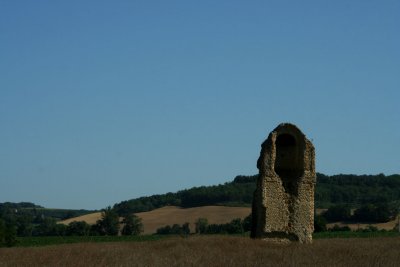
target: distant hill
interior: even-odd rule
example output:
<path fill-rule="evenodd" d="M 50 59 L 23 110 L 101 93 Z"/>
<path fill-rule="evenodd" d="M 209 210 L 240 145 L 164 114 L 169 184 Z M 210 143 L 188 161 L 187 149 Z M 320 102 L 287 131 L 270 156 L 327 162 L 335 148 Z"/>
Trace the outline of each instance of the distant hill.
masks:
<path fill-rule="evenodd" d="M 43 208 L 43 207 L 30 202 L 21 202 L 17 203 L 9 202 L 3 202 L 5 203 L 0 203 L 0 209 L 8 208 L 15 209 L 27 209 L 32 208 L 30 209 L 37 208 Z"/>
<path fill-rule="evenodd" d="M 236 177 L 232 182 L 217 185 L 196 187 L 179 191 L 175 193 L 169 193 L 145 197 L 124 201 L 114 205 L 114 209 L 121 215 L 128 213 L 133 213 L 149 211 L 166 206 L 177 206 L 186 208 L 215 205 L 224 206 L 250 206 L 252 201 L 252 197 L 255 187 L 256 175 L 252 176 L 241 176 Z"/>
<path fill-rule="evenodd" d="M 141 219 L 144 226 L 144 234 L 154 234 L 158 228 L 170 225 L 177 224 L 181 225 L 187 222 L 189 223 L 191 231 L 193 232 L 195 228 L 195 221 L 199 218 L 206 218 L 210 224 L 220 224 L 227 223 L 234 219 L 239 218 L 243 219 L 251 213 L 250 207 L 237 207 L 215 206 L 207 206 L 191 208 L 184 208 L 173 206 L 167 206 L 146 212 L 137 213 L 135 214 Z M 90 224 L 95 224 L 101 217 L 101 213 L 99 212 L 94 213 L 73 218 L 59 222 L 59 223 L 68 224 L 73 221 L 84 221 Z"/>
<path fill-rule="evenodd" d="M 159 228 L 168 225 L 190 223 L 190 229 L 194 229 L 194 221 L 201 217 L 207 218 L 209 222 L 218 224 L 227 223 L 236 218 L 243 218 L 251 213 L 252 196 L 256 185 L 257 175 L 249 176 L 240 175 L 234 178 L 232 182 L 211 186 L 194 187 L 176 192 L 150 196 L 124 201 L 113 206 L 120 215 L 134 213 L 142 219 L 144 226 L 144 234 L 154 233 Z M 382 174 L 376 175 L 346 175 L 342 174 L 330 176 L 318 173 L 315 196 L 315 201 L 318 215 L 322 212 L 322 208 L 344 203 L 354 207 L 369 203 L 399 203 L 400 197 L 400 175 L 394 175 L 386 176 Z M 101 216 L 101 212 L 97 212 L 66 220 L 60 222 L 66 224 L 72 221 L 85 221 L 90 224 L 94 224 Z M 334 224 L 345 225 L 353 229 L 364 228 L 368 224 L 336 222 L 328 226 L 332 228 Z M 396 221 L 392 220 L 386 223 L 372 224 L 380 229 L 393 229 Z"/>
<path fill-rule="evenodd" d="M 234 177 L 233 181 L 218 185 L 195 187 L 179 191 L 175 193 L 169 193 L 137 198 L 121 202 L 114 205 L 114 209 L 121 215 L 132 213 L 138 213 L 150 211 L 167 206 L 175 206 L 185 208 L 190 208 L 208 206 L 250 207 L 252 202 L 253 193 L 256 185 L 257 175 L 248 176 L 241 175 Z M 347 204 L 354 208 L 358 207 L 362 204 L 370 204 L 389 203 L 393 206 L 399 207 L 400 203 L 400 174 L 386 176 L 382 174 L 374 175 L 348 175 L 342 174 L 330 176 L 318 173 L 315 196 L 315 202 L 316 208 L 327 208 L 333 205 L 340 204 Z M 6 202 L 0 204 L 0 217 L 27 215 L 33 219 L 33 222 L 39 222 L 42 218 L 49 217 L 58 220 L 63 220 L 97 212 L 89 210 L 48 209 L 30 202 L 24 202 L 16 203 Z"/>
<path fill-rule="evenodd" d="M 243 219 L 251 213 L 250 207 L 237 207 L 215 206 L 206 206 L 191 208 L 183 208 L 172 206 L 165 206 L 165 207 L 147 212 L 137 213 L 136 215 L 141 218 L 144 226 L 144 233 L 147 234 L 155 233 L 158 228 L 168 225 L 178 224 L 181 225 L 187 222 L 189 223 L 191 231 L 194 232 L 195 228 L 195 221 L 199 218 L 207 218 L 209 224 L 222 224 L 227 223 L 237 218 Z"/>
<path fill-rule="evenodd" d="M 137 216 L 142 219 L 142 222 L 144 226 L 144 234 L 151 234 L 156 233 L 157 229 L 170 225 L 177 224 L 181 225 L 188 222 L 191 230 L 193 232 L 195 228 L 195 221 L 199 218 L 206 218 L 210 224 L 221 224 L 228 223 L 234 219 L 239 218 L 243 219 L 251 213 L 251 207 L 237 207 L 215 206 L 206 206 L 190 208 L 184 208 L 173 206 L 166 206 L 151 211 L 136 213 Z M 336 225 L 341 226 L 347 226 L 354 230 L 368 228 L 371 224 L 379 229 L 392 230 L 395 226 L 397 222 L 397 218 L 385 223 L 367 223 L 345 222 L 338 221 L 327 224 L 328 228 L 332 228 Z M 65 220 L 58 222 L 67 225 L 74 221 L 84 221 L 89 224 L 95 224 L 101 217 L 101 211 Z M 317 214 L 321 214 L 326 209 L 316 209 Z"/>
<path fill-rule="evenodd" d="M 128 213 L 135 213 L 149 211 L 166 206 L 177 206 L 185 208 L 216 205 L 225 206 L 239 206 L 250 207 L 254 190 L 255 190 L 257 175 L 248 176 L 238 175 L 233 181 L 218 185 L 195 187 L 179 191 L 175 193 L 169 193 L 138 198 L 120 202 L 114 205 L 114 209 L 121 215 Z M 316 208 L 326 208 L 332 205 L 339 204 L 347 204 L 354 207 L 367 203 L 400 202 L 400 175 L 394 175 L 386 176 L 382 174 L 374 175 L 351 175 L 342 174 L 330 176 L 318 173 L 315 196 Z"/>
<path fill-rule="evenodd" d="M 82 209 L 78 210 L 72 209 L 53 209 L 45 208 L 39 205 L 33 204 L 35 203 L 25 202 L 14 203 L 12 202 L 5 202 L 0 204 L 0 217 L 7 217 L 7 215 L 13 214 L 13 218 L 14 217 L 28 216 L 33 218 L 33 220 L 38 220 L 43 217 L 52 218 L 56 220 L 64 220 L 68 218 L 72 218 L 86 214 L 89 214 L 95 212 L 92 210 L 86 210 Z"/>

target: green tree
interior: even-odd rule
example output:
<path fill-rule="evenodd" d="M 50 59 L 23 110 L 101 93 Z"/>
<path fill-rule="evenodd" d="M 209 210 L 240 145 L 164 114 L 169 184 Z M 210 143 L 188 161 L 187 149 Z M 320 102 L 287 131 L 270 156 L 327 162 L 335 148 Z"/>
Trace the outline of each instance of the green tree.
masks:
<path fill-rule="evenodd" d="M 176 224 L 175 224 L 171 226 L 169 225 L 162 227 L 158 228 L 156 232 L 157 234 L 164 235 L 170 235 L 168 234 L 175 235 L 181 235 L 185 236 L 190 234 L 190 230 L 189 223 L 187 222 L 182 225 Z"/>
<path fill-rule="evenodd" d="M 240 218 L 235 218 L 237 219 L 233 219 L 230 223 L 227 224 L 227 232 L 230 234 L 242 233 L 244 232 L 242 222 Z"/>
<path fill-rule="evenodd" d="M 73 221 L 67 226 L 66 231 L 66 235 L 71 236 L 85 236 L 89 235 L 90 229 L 90 225 L 84 221 Z"/>
<path fill-rule="evenodd" d="M 329 222 L 346 221 L 350 219 L 351 217 L 351 210 L 349 206 L 345 205 L 333 205 L 335 206 L 331 206 L 327 211 L 323 213 L 323 217 Z"/>
<path fill-rule="evenodd" d="M 381 203 L 377 205 L 371 204 L 364 205 L 359 208 L 355 210 L 354 214 L 353 219 L 360 222 L 387 222 L 392 219 L 395 215 L 395 210 L 390 208 L 390 206 L 386 203 Z"/>
<path fill-rule="evenodd" d="M 314 218 L 314 232 L 322 232 L 327 231 L 327 223 L 326 219 L 322 216 L 320 215 L 316 215 Z"/>
<path fill-rule="evenodd" d="M 27 215 L 21 215 L 16 218 L 17 234 L 19 236 L 31 236 L 34 228 L 32 223 L 33 219 L 33 216 Z"/>
<path fill-rule="evenodd" d="M 392 230 L 392 231 L 399 232 L 400 232 L 399 227 L 399 223 L 397 222 L 393 229 Z"/>
<path fill-rule="evenodd" d="M 0 218 L 0 247 L 5 245 L 5 237 L 6 227 L 5 222 L 4 220 Z"/>
<path fill-rule="evenodd" d="M 205 218 L 198 218 L 196 222 L 195 223 L 195 232 L 199 234 L 203 234 L 207 232 L 208 220 Z"/>
<path fill-rule="evenodd" d="M 98 229 L 100 235 L 118 235 L 119 229 L 119 217 L 115 210 L 113 209 L 110 206 L 104 209 L 103 208 L 101 215 L 101 219 L 97 221 Z"/>
<path fill-rule="evenodd" d="M 121 235 L 138 235 L 143 232 L 143 225 L 141 220 L 138 216 L 130 214 L 126 214 L 128 215 L 125 215 L 122 222 L 124 225 L 124 226 L 121 233 L 123 234 Z"/>
<path fill-rule="evenodd" d="M 56 220 L 54 218 L 44 217 L 46 218 L 42 219 L 41 223 L 34 228 L 33 231 L 32 235 L 37 236 L 61 236 L 65 235 L 66 226 L 62 224 L 57 224 Z"/>
<path fill-rule="evenodd" d="M 383 202 L 376 205 L 375 220 L 375 221 L 380 222 L 387 222 L 389 221 L 396 216 L 397 210 L 390 207 L 390 206 L 387 202 Z"/>
<path fill-rule="evenodd" d="M 15 245 L 17 243 L 16 234 L 17 233 L 16 226 L 12 224 L 8 224 L 6 223 L 4 238 L 4 242 L 7 247 L 11 247 Z"/>
<path fill-rule="evenodd" d="M 90 226 L 90 228 L 89 235 L 92 236 L 104 235 L 101 225 L 98 224 L 98 220 L 97 223 Z"/>
<path fill-rule="evenodd" d="M 170 225 L 166 225 L 168 226 L 161 227 L 156 230 L 156 233 L 160 235 L 166 235 L 171 234 L 171 227 Z"/>
<path fill-rule="evenodd" d="M 16 236 L 16 227 L 15 225 L 8 222 L 3 221 L 5 220 L 0 219 L 0 247 L 5 246 L 9 247 L 13 246 L 17 243 Z"/>
<path fill-rule="evenodd" d="M 189 223 L 187 222 L 183 224 L 181 228 L 181 234 L 185 235 L 189 235 L 190 234 L 190 230 Z"/>
<path fill-rule="evenodd" d="M 246 217 L 245 217 L 242 223 L 243 225 L 243 229 L 246 233 L 247 232 L 251 231 L 252 221 L 252 215 L 251 213 Z"/>
<path fill-rule="evenodd" d="M 173 224 L 171 228 L 171 233 L 177 235 L 181 234 L 181 226 L 178 224 Z"/>
<path fill-rule="evenodd" d="M 348 226 L 340 226 L 336 224 L 331 228 L 328 230 L 334 232 L 345 231 L 351 231 L 351 228 Z"/>
<path fill-rule="evenodd" d="M 226 224 L 209 224 L 207 227 L 207 234 L 223 234 L 227 233 Z"/>

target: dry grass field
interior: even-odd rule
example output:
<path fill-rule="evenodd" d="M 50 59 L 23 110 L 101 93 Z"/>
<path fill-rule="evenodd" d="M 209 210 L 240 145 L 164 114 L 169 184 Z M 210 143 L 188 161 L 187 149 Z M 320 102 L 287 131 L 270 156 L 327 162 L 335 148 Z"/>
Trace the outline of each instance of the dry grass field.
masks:
<path fill-rule="evenodd" d="M 61 221 L 60 222 L 60 223 L 68 225 L 70 223 L 74 221 L 84 221 L 89 224 L 95 224 L 101 217 L 101 212 L 95 212 L 97 213 L 92 213 L 76 217 Z"/>
<path fill-rule="evenodd" d="M 158 228 L 168 225 L 178 224 L 182 224 L 186 222 L 190 222 L 190 227 L 193 232 L 194 228 L 194 223 L 199 217 L 207 218 L 210 224 L 214 223 L 217 224 L 227 223 L 236 218 L 244 218 L 251 213 L 251 208 L 247 207 L 237 207 L 215 206 L 207 206 L 192 208 L 183 208 L 172 206 L 168 206 L 147 212 L 144 212 L 135 214 L 141 218 L 144 225 L 144 234 L 154 234 Z M 62 221 L 60 223 L 68 224 L 73 221 L 85 221 L 90 224 L 94 224 L 97 220 L 101 218 L 101 213 L 98 212 L 77 217 Z M 352 230 L 356 230 L 360 228 L 367 228 L 369 224 L 334 223 L 332 223 L 327 226 L 332 227 L 336 224 L 343 226 L 349 226 Z M 379 229 L 391 230 L 395 227 L 397 220 L 394 220 L 386 223 L 372 224 Z M 319 214 L 327 209 L 317 209 L 317 213 Z"/>
<path fill-rule="evenodd" d="M 318 239 L 311 245 L 289 244 L 273 244 L 260 240 L 254 240 L 244 237 L 220 236 L 194 236 L 187 238 L 171 238 L 157 241 L 137 242 L 91 243 L 72 244 L 29 248 L 0 248 L 0 266 L 135 266 L 273 266 L 400 266 L 400 238 L 393 237 L 389 238 Z"/>
<path fill-rule="evenodd" d="M 227 223 L 236 218 L 244 218 L 251 213 L 251 209 L 247 207 L 237 207 L 215 206 L 207 206 L 192 208 L 183 208 L 172 206 L 168 206 L 157 209 L 147 212 L 137 213 L 136 215 L 141 218 L 144 226 L 144 234 L 154 234 L 158 228 L 168 225 L 190 223 L 190 227 L 192 231 L 195 229 L 194 223 L 199 217 L 207 218 L 210 224 L 218 224 Z M 101 217 L 101 213 L 93 213 L 90 214 L 73 218 L 63 221 L 60 223 L 68 224 L 73 221 L 85 221 L 90 224 L 94 224 Z"/>
<path fill-rule="evenodd" d="M 194 223 L 199 218 L 207 218 L 210 224 L 218 224 L 227 223 L 236 218 L 244 218 L 251 213 L 251 209 L 247 207 L 236 207 L 214 206 L 207 206 L 192 208 L 188 208 L 184 209 L 179 207 L 171 206 L 167 206 L 162 208 L 147 212 L 137 213 L 136 215 L 141 218 L 144 226 L 144 234 L 148 234 L 155 233 L 157 229 L 163 226 L 177 224 L 183 224 L 186 222 L 190 222 L 190 228 L 193 232 L 195 228 Z"/>

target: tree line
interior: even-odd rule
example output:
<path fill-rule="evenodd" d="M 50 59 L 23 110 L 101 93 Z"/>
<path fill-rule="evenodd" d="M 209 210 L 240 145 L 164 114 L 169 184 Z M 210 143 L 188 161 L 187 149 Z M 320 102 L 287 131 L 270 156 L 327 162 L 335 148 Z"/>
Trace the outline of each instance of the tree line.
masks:
<path fill-rule="evenodd" d="M 5 212 L 3 207 L 2 213 L 0 213 L 0 246 L 11 246 L 15 245 L 17 241 L 17 237 L 38 236 L 86 236 L 123 235 L 138 235 L 143 232 L 143 225 L 140 218 L 132 214 L 126 214 L 121 219 L 114 209 L 108 207 L 102 210 L 101 217 L 95 224 L 91 225 L 83 221 L 74 221 L 68 224 L 68 225 L 57 223 L 58 222 L 55 218 L 42 216 L 38 219 L 27 215 L 21 215 L 17 213 L 12 209 Z"/>
<path fill-rule="evenodd" d="M 175 193 L 170 193 L 137 198 L 121 202 L 114 205 L 114 209 L 120 214 L 141 212 L 148 211 L 168 205 L 178 206 L 186 208 L 210 205 L 241 206 L 251 206 L 254 191 L 256 186 L 256 182 L 258 175 L 248 176 L 236 176 L 233 181 L 222 184 L 211 186 L 203 186 L 182 190 Z M 394 175 L 386 176 L 382 174 L 374 175 L 348 175 L 342 174 L 330 176 L 319 173 L 317 173 L 317 181 L 315 191 L 315 204 L 317 208 L 328 208 L 333 205 L 344 204 L 348 205 L 354 208 L 360 207 L 364 204 L 374 204 L 400 202 L 400 175 Z"/>
<path fill-rule="evenodd" d="M 134 213 L 148 211 L 168 205 L 173 205 L 187 208 L 208 205 L 243 206 L 251 206 L 253 195 L 258 175 L 248 176 L 236 176 L 233 181 L 218 185 L 195 187 L 177 192 L 138 198 L 121 202 L 102 210 L 102 219 L 95 224 L 90 226 L 83 222 L 74 222 L 67 226 L 56 223 L 61 219 L 80 215 L 90 212 L 83 210 L 49 210 L 29 202 L 15 203 L 0 203 L 0 245 L 12 244 L 17 236 L 70 235 L 114 235 L 119 233 L 124 234 L 135 234 L 140 233 L 140 219 L 132 215 Z M 329 222 L 335 220 L 365 222 L 385 222 L 394 217 L 400 204 L 400 175 L 394 175 L 386 176 L 382 174 L 374 175 L 346 175 L 342 174 L 330 176 L 318 173 L 315 196 L 315 208 L 328 208 L 327 212 L 316 218 L 318 222 Z M 231 232 L 230 228 L 226 225 L 208 225 L 205 232 Z M 164 228 L 165 232 L 188 231 L 182 226 L 176 226 L 172 225 L 170 230 Z M 118 219 L 122 217 L 122 222 Z"/>
<path fill-rule="evenodd" d="M 380 203 L 376 204 L 365 204 L 356 209 L 352 209 L 349 205 L 343 204 L 334 205 L 329 208 L 321 214 L 315 216 L 314 224 L 317 231 L 325 231 L 327 223 L 341 222 L 356 223 L 384 223 L 394 219 L 398 214 L 398 209 L 397 205 L 386 203 Z M 338 230 L 337 226 L 334 230 Z"/>
<path fill-rule="evenodd" d="M 381 203 L 388 203 L 400 200 L 400 174 L 385 176 L 384 174 L 372 175 L 346 175 L 342 174 L 330 176 L 318 173 L 315 195 L 315 201 L 318 208 L 327 208 L 333 205 L 342 204 L 350 205 L 355 208 L 365 204 L 373 204 L 377 205 Z"/>
<path fill-rule="evenodd" d="M 40 217 L 50 217 L 54 218 L 58 220 L 63 220 L 91 213 L 96 212 L 96 210 L 90 210 L 78 209 L 80 210 L 72 209 L 48 209 L 30 202 L 23 202 L 15 203 L 9 202 L 0 203 L 0 215 L 11 211 L 17 213 L 21 215 L 28 216 L 36 218 L 36 220 L 40 220 Z"/>
<path fill-rule="evenodd" d="M 195 223 L 195 234 L 239 234 L 251 231 L 251 214 L 243 219 L 239 218 L 233 219 L 231 222 L 222 224 L 209 224 L 208 219 L 206 218 L 198 218 Z M 177 224 L 161 227 L 156 230 L 156 234 L 165 235 L 189 235 L 191 232 L 189 225 L 187 222 L 181 225 Z"/>

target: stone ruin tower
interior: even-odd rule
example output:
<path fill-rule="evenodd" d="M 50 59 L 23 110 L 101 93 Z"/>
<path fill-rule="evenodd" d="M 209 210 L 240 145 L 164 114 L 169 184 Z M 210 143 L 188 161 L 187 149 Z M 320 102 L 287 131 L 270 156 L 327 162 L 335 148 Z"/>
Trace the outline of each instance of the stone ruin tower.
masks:
<path fill-rule="evenodd" d="M 252 238 L 260 238 L 278 241 L 298 241 L 301 243 L 311 243 L 314 226 L 314 189 L 316 181 L 315 162 L 315 151 L 313 145 L 295 125 L 288 123 L 282 123 L 275 128 L 261 146 L 262 147 L 257 164 L 259 171 L 259 176 L 257 180 L 257 186 L 254 194 L 252 210 L 253 222 L 251 234 Z"/>

